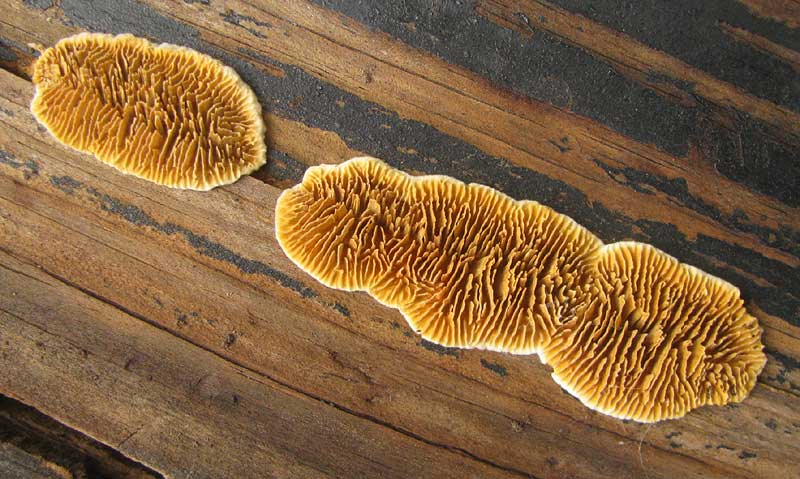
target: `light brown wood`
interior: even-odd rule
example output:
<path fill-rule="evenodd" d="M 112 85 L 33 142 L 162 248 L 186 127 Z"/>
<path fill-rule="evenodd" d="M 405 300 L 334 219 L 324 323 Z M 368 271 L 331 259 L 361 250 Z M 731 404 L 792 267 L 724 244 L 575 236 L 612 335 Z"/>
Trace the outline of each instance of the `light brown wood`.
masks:
<path fill-rule="evenodd" d="M 243 464 L 292 475 L 311 476 L 322 470 L 337 475 L 358 470 L 409 475 L 426 456 L 425 467 L 443 466 L 438 474 L 464 474 L 457 465 L 492 476 L 554 474 L 601 478 L 646 466 L 649 478 L 689 474 L 707 477 L 743 477 L 784 471 L 798 450 L 791 438 L 800 422 L 794 394 L 780 390 L 766 374 L 749 399 L 735 408 L 703 408 L 683 420 L 648 426 L 628 424 L 589 411 L 549 381 L 547 369 L 528 357 L 428 348 L 409 332 L 398 313 L 378 305 L 364 295 L 325 290 L 291 264 L 274 241 L 273 210 L 278 190 L 251 178 L 205 195 L 171 191 L 124 176 L 41 135 L 26 108 L 31 85 L 2 72 L 0 107 L 11 114 L 0 115 L 0 147 L 6 158 L 0 165 L 0 236 L 3 240 L 5 299 L 2 332 L 9 337 L 4 370 L 0 389 L 59 418 L 159 471 L 178 478 L 190 465 L 201 470 L 243 471 Z M 796 356 L 798 348 L 797 332 L 780 333 L 776 330 L 766 337 L 768 347 Z M 186 456 L 181 446 L 207 448 L 214 462 L 201 453 Z M 81 400 L 67 399 L 61 389 L 66 383 Z M 166 430 L 172 431 L 168 446 L 156 439 Z M 325 439 L 325 431 L 335 431 L 340 439 Z M 365 463 L 365 457 L 390 463 Z"/>
<path fill-rule="evenodd" d="M 767 165 L 766 180 L 791 179 L 796 110 L 773 103 L 599 23 L 558 9 L 545 25 L 534 14 L 550 4 L 496 0 L 479 2 L 479 10 L 462 10 L 489 32 L 479 42 L 526 38 L 533 27 L 563 40 L 632 85 L 644 87 L 689 116 L 701 108 L 687 155 L 675 155 L 617 130 L 610 118 L 578 116 L 572 106 L 516 93 L 501 85 L 502 72 L 477 72 L 442 54 L 422 19 L 396 17 L 420 37 L 403 40 L 333 10 L 345 4 L 298 1 L 167 2 L 111 0 L 94 9 L 88 3 L 0 1 L 0 247 L 0 390 L 168 477 L 535 477 L 749 478 L 799 476 L 800 392 L 800 336 L 797 279 L 800 218 L 795 195 L 781 200 L 773 191 L 721 170 L 706 130 L 753 136 L 764 156 L 740 156 L 744 169 Z M 365 154 L 382 157 L 402 170 L 474 178 L 525 200 L 548 195 L 553 207 L 605 233 L 604 240 L 662 241 L 684 262 L 689 258 L 741 287 L 748 307 L 763 327 L 768 362 L 752 395 L 739 405 L 698 409 L 682 420 L 646 425 L 620 421 L 588 410 L 552 382 L 549 370 L 533 357 L 440 348 L 415 337 L 398 312 L 379 305 L 366 295 L 327 290 L 293 265 L 275 243 L 274 201 L 311 166 Z M 28 111 L 33 92 L 28 73 L 36 53 L 26 43 L 49 45 L 80 30 L 101 28 L 126 31 L 196 48 L 232 64 L 255 89 L 264 108 L 270 160 L 256 175 L 209 193 L 173 191 L 120 174 L 93 159 L 62 147 L 35 122 Z M 728 29 L 740 41 L 791 61 L 797 53 L 771 35 Z M 694 96 L 649 71 L 701 85 Z M 761 122 L 755 134 L 739 127 L 740 118 Z M 578 88 L 569 77 L 553 79 L 567 91 Z M 514 13 L 519 4 L 531 27 Z M 433 10 L 453 7 L 434 1 Z"/>

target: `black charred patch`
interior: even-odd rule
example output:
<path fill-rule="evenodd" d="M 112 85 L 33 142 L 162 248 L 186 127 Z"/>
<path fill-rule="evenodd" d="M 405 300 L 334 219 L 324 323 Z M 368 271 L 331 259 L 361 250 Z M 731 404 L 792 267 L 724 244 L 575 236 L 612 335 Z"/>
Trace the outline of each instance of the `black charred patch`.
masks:
<path fill-rule="evenodd" d="M 23 176 L 25 180 L 28 180 L 39 175 L 39 166 L 34 160 L 18 161 L 17 159 L 13 154 L 0 150 L 0 164 L 6 165 L 23 172 Z"/>
<path fill-rule="evenodd" d="M 649 72 L 645 76 L 645 81 L 665 85 L 669 85 L 685 92 L 692 92 L 695 87 L 694 83 L 684 80 L 675 78 L 661 73 Z"/>
<path fill-rule="evenodd" d="M 602 123 L 623 134 L 677 156 L 685 156 L 702 125 L 709 125 L 710 109 L 702 100 L 693 107 L 683 106 L 626 77 L 601 58 L 566 43 L 547 32 L 532 28 L 526 16 L 518 13 L 517 18 L 528 27 L 529 39 L 495 24 L 476 13 L 474 2 L 444 2 L 432 7 L 424 0 L 393 2 L 376 10 L 367 3 L 314 0 L 318 4 L 344 14 L 373 28 L 387 32 L 406 43 L 431 52 L 449 62 L 469 69 L 512 91 L 564 108 Z M 769 22 L 757 22 L 760 28 L 741 15 L 747 10 L 740 4 L 729 10 L 716 1 L 708 8 L 682 6 L 680 2 L 648 4 L 647 8 L 624 8 L 614 0 L 587 3 L 580 0 L 562 0 L 554 3 L 629 34 L 658 49 L 666 51 L 717 76 L 797 111 L 800 85 L 792 68 L 778 60 L 734 41 L 721 32 L 714 17 L 724 18 L 732 25 L 747 25 L 753 32 L 770 30 Z M 798 169 L 796 148 L 788 148 L 769 139 L 772 135 L 766 125 L 741 113 L 740 120 L 733 129 L 715 124 L 703 139 L 703 148 L 717 153 L 712 158 L 721 174 L 794 206 L 800 205 L 799 175 L 781 173 Z M 670 85 L 697 99 L 693 83 L 650 71 L 645 79 L 654 83 Z M 773 33 L 780 39 L 797 38 L 797 34 L 788 29 L 777 27 Z M 662 18 L 680 18 L 681 29 L 672 28 L 673 22 L 664 22 Z M 662 40 L 652 45 L 650 33 L 662 34 Z M 690 27 L 689 38 L 684 35 L 683 24 Z M 412 21 L 415 29 L 402 27 Z M 744 79 L 733 71 L 745 71 Z"/>
<path fill-rule="evenodd" d="M 267 182 L 273 183 L 275 180 L 288 182 L 292 184 L 301 183 L 306 167 L 303 163 L 280 151 L 271 148 L 268 152 L 268 161 L 263 167 L 253 174 L 253 176 Z"/>
<path fill-rule="evenodd" d="M 497 363 L 490 362 L 482 358 L 481 357 L 480 362 L 483 367 L 489 370 L 502 377 L 504 377 L 508 375 L 507 369 L 501 365 Z"/>
<path fill-rule="evenodd" d="M 458 358 L 461 354 L 459 350 L 455 348 L 448 348 L 426 340 L 425 339 L 421 339 L 418 345 L 428 350 L 436 353 L 441 356 L 446 355 Z"/>
<path fill-rule="evenodd" d="M 93 198 L 97 200 L 102 210 L 120 217 L 126 221 L 137 226 L 150 228 L 166 235 L 180 235 L 201 255 L 233 265 L 242 273 L 260 275 L 270 278 L 282 286 L 294 291 L 304 298 L 314 298 L 319 295 L 303 283 L 296 279 L 259 261 L 245 258 L 219 243 L 213 241 L 203 235 L 199 235 L 184 227 L 170 222 L 160 223 L 139 207 L 124 202 L 99 191 L 93 187 L 84 188 Z M 71 193 L 83 187 L 83 184 L 69 177 L 51 177 L 51 184 L 55 180 L 57 184 L 68 185 Z"/>
<path fill-rule="evenodd" d="M 12 167 L 13 168 L 17 169 L 21 168 L 23 164 L 21 162 L 17 161 L 15 156 L 10 153 L 0 150 L 0 164 L 4 164 Z"/>
<path fill-rule="evenodd" d="M 677 431 L 673 431 L 665 435 L 665 438 L 669 440 L 668 444 L 671 448 L 676 449 L 682 448 L 682 444 L 678 443 L 676 439 L 677 438 L 681 435 L 681 432 Z"/>
<path fill-rule="evenodd" d="M 18 61 L 18 56 L 10 44 L 6 40 L 0 39 L 0 62 L 7 63 L 12 63 Z"/>
<path fill-rule="evenodd" d="M 615 168 L 595 158 L 595 163 L 614 181 L 643 194 L 663 193 L 677 204 L 683 206 L 714 220 L 730 228 L 747 233 L 757 235 L 764 245 L 781 250 L 796 256 L 800 257 L 800 231 L 793 229 L 789 226 L 783 225 L 777 229 L 760 226 L 751 222 L 749 217 L 739 209 L 731 214 L 723 214 L 717 207 L 690 193 L 687 182 L 684 178 L 674 178 L 670 179 L 628 167 Z"/>
<path fill-rule="evenodd" d="M 337 312 L 344 317 L 349 318 L 350 316 L 350 312 L 346 307 L 341 304 L 337 302 L 338 303 L 334 303 L 331 307 Z"/>
<path fill-rule="evenodd" d="M 314 0 L 318 4 L 341 13 L 371 27 L 388 33 L 406 43 L 433 53 L 450 63 L 464 67 L 491 80 L 501 87 L 575 112 L 603 123 L 624 134 L 679 156 L 687 154 L 688 140 L 695 113 L 679 105 L 671 103 L 658 94 L 623 76 L 608 64 L 544 31 L 530 28 L 528 38 L 494 23 L 476 13 L 473 2 L 441 2 L 433 6 L 426 0 L 412 0 L 401 2 L 389 2 L 377 9 L 367 3 Z M 412 21 L 417 28 L 411 30 L 401 26 Z"/>
<path fill-rule="evenodd" d="M 249 23 L 258 26 L 268 28 L 272 27 L 271 23 L 259 21 L 249 16 L 241 15 L 230 10 L 227 11 L 227 12 L 221 15 L 224 21 L 243 28 L 255 36 L 263 39 L 267 38 L 263 34 L 256 29 L 247 27 L 246 24 Z"/>
<path fill-rule="evenodd" d="M 71 195 L 78 189 L 83 188 L 83 183 L 69 176 L 51 176 L 49 180 L 52 185 L 57 188 L 63 192 Z"/>
<path fill-rule="evenodd" d="M 778 425 L 777 421 L 773 418 L 768 419 L 770 420 L 765 421 L 765 426 L 774 431 L 777 429 Z"/>
<path fill-rule="evenodd" d="M 30 7 L 42 10 L 46 10 L 54 5 L 54 0 L 23 0 L 24 4 Z"/>
<path fill-rule="evenodd" d="M 770 349 L 765 349 L 765 353 L 771 357 L 771 361 L 776 362 L 778 367 L 776 375 L 766 378 L 769 380 L 788 387 L 791 391 L 800 392 L 800 384 L 796 384 L 789 379 L 788 375 L 798 370 L 800 366 L 800 361 L 776 350 Z"/>
<path fill-rule="evenodd" d="M 555 0 L 551 2 L 568 11 L 579 14 L 631 36 L 649 47 L 663 51 L 715 76 L 778 104 L 800 111 L 800 85 L 796 80 L 796 72 L 787 64 L 749 46 L 736 41 L 724 33 L 719 27 L 719 23 L 725 23 L 765 37 L 774 42 L 795 50 L 800 50 L 800 33 L 777 22 L 756 17 L 740 2 L 710 1 L 699 3 L 685 1 L 675 2 L 649 2 L 646 8 L 624 8 L 619 2 L 612 0 L 597 0 L 590 2 L 579 0 Z"/>
<path fill-rule="evenodd" d="M 752 459 L 757 457 L 757 454 L 744 450 L 737 456 L 741 459 L 744 460 Z"/>

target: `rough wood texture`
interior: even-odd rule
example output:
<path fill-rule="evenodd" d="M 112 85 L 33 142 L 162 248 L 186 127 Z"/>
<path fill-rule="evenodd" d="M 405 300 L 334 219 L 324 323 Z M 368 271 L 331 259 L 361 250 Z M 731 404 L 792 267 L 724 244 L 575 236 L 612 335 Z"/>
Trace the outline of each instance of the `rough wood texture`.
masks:
<path fill-rule="evenodd" d="M 615 16 L 609 1 L 588 12 L 568 1 L 390 2 L 377 10 L 355 2 L 77 2 L 0 2 L 0 255 L 0 390 L 168 477 L 699 477 L 789 477 L 800 474 L 796 460 L 800 451 L 800 202 L 797 118 L 800 111 L 796 69 L 798 34 L 778 2 L 711 2 L 714 8 L 668 12 L 685 26 L 683 43 L 649 23 L 666 13 L 647 6 Z M 439 348 L 416 338 L 397 312 L 381 307 L 365 295 L 327 290 L 292 265 L 273 239 L 274 203 L 281 190 L 299 180 L 307 165 L 340 161 L 359 152 L 379 157 L 406 171 L 441 173 L 490 185 L 518 199 L 535 199 L 575 218 L 608 242 L 631 239 L 649 242 L 673 255 L 736 284 L 763 327 L 769 362 L 750 398 L 736 407 L 699 409 L 684 419 L 647 426 L 619 421 L 588 410 L 553 383 L 546 368 L 530 357 Z M 255 176 L 209 193 L 173 191 L 119 174 L 91 158 L 60 147 L 29 115 L 31 42 L 47 45 L 80 30 L 130 33 L 194 48 L 233 66 L 254 89 L 265 109 L 271 162 Z M 752 16 L 753 5 L 769 5 L 769 16 L 785 23 Z"/>
<path fill-rule="evenodd" d="M 56 466 L 56 470 L 64 470 L 76 479 L 102 478 L 137 479 L 157 479 L 163 476 L 145 468 L 108 447 L 77 431 L 69 428 L 32 408 L 5 396 L 0 396 L 0 442 L 9 444 L 26 453 Z"/>

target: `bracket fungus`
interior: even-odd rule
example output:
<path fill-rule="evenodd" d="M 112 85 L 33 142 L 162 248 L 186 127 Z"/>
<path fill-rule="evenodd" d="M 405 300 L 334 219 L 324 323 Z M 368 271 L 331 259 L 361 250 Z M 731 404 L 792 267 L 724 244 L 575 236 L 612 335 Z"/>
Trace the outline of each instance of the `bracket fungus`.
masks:
<path fill-rule="evenodd" d="M 279 243 L 291 259 L 325 285 L 346 290 L 365 290 L 383 304 L 399 308 L 412 328 L 428 340 L 450 347 L 479 348 L 521 354 L 535 353 L 547 344 L 559 325 L 559 321 L 577 307 L 580 297 L 577 291 L 585 281 L 589 260 L 602 245 L 594 235 L 567 217 L 533 201 L 516 201 L 493 189 L 477 184 L 468 185 L 445 176 L 412 177 L 372 158 L 355 158 L 339 166 L 319 166 L 308 169 L 301 184 L 281 194 L 277 207 L 276 228 Z"/>
<path fill-rule="evenodd" d="M 35 64 L 33 78 L 37 90 L 30 108 L 34 115 L 58 140 L 75 149 L 93 154 L 99 159 L 123 172 L 170 187 L 203 190 L 230 183 L 262 166 L 266 160 L 265 131 L 260 105 L 252 91 L 231 68 L 210 57 L 187 48 L 167 44 L 155 45 L 144 39 L 127 34 L 115 36 L 91 33 L 83 33 L 60 40 L 54 47 L 45 50 Z"/>
<path fill-rule="evenodd" d="M 647 422 L 682 416 L 695 407 L 743 400 L 752 388 L 765 362 L 757 321 L 745 311 L 736 287 L 683 263 L 649 245 L 629 242 L 606 245 L 574 221 L 534 201 L 517 201 L 487 186 L 463 183 L 445 176 L 411 177 L 374 158 L 354 158 L 342 164 L 309 167 L 302 182 L 279 196 L 276 209 L 276 236 L 285 253 L 297 265 L 330 288 L 366 291 L 381 303 L 399 309 L 413 329 L 428 340 L 445 346 L 484 349 L 521 354 L 537 353 L 554 368 L 553 379 L 589 407 L 617 417 Z"/>
<path fill-rule="evenodd" d="M 720 405 L 743 400 L 754 386 L 766 360 L 761 343 L 761 331 L 755 318 L 746 312 L 738 289 L 725 281 L 685 264 L 649 245 L 635 242 L 622 242 L 605 246 L 597 258 L 589 299 L 576 315 L 566 320 L 542 358 L 553 367 L 553 379 L 591 408 L 619 418 L 648 422 L 683 416 L 690 410 L 703 405 Z"/>

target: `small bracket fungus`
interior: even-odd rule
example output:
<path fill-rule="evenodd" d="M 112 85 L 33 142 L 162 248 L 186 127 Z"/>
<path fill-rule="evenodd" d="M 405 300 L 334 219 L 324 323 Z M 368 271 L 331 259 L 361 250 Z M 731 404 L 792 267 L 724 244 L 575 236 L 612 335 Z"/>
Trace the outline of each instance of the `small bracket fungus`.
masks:
<path fill-rule="evenodd" d="M 761 332 L 756 319 L 745 311 L 738 289 L 722 280 L 685 264 L 649 245 L 629 241 L 605 246 L 598 257 L 589 300 L 576 315 L 565 321 L 542 357 L 554 368 L 553 378 L 588 407 L 619 418 L 648 422 L 684 416 L 689 410 L 707 404 L 720 405 L 743 400 L 754 386 L 766 360 L 760 339 Z"/>
<path fill-rule="evenodd" d="M 445 176 L 411 177 L 373 158 L 355 158 L 337 166 L 322 165 L 308 169 L 302 183 L 282 193 L 276 207 L 276 237 L 289 258 L 323 284 L 337 289 L 366 291 L 382 303 L 399 309 L 412 328 L 427 340 L 449 347 L 478 348 L 521 354 L 539 353 L 544 361 L 553 364 L 555 381 L 590 407 L 613 416 L 647 422 L 682 416 L 697 406 L 741 401 L 751 390 L 765 362 L 757 321 L 745 311 L 737 288 L 639 242 L 607 245 L 569 218 L 533 201 L 516 201 L 489 187 L 463 183 Z"/>
<path fill-rule="evenodd" d="M 55 46 L 44 51 L 34 67 L 33 81 L 37 88 L 31 107 L 33 114 L 58 140 L 75 149 L 94 154 L 97 158 L 121 171 L 170 187 L 203 190 L 230 183 L 262 166 L 266 162 L 265 130 L 259 103 L 251 90 L 232 69 L 207 56 L 187 48 L 167 44 L 155 45 L 146 40 L 129 35 L 112 36 L 104 34 L 82 33 L 59 41 Z"/>

